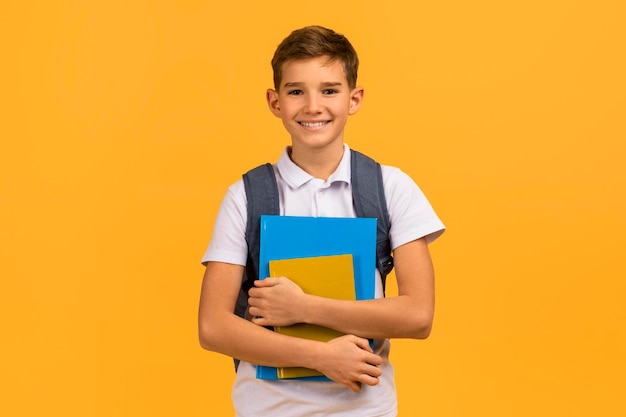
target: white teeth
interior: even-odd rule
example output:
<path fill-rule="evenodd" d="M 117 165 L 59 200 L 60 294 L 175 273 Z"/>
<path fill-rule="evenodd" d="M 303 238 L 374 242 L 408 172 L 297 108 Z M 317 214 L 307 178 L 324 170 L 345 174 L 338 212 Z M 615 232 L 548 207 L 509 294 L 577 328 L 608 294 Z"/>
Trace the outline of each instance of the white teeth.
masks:
<path fill-rule="evenodd" d="M 326 122 L 322 121 L 318 122 L 300 122 L 301 125 L 305 127 L 320 127 L 326 124 Z"/>

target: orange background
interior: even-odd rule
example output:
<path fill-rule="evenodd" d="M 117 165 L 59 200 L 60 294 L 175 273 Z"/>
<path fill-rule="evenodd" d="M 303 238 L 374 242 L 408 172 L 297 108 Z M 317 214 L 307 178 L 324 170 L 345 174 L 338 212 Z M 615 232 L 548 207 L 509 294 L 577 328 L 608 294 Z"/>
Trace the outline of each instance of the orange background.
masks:
<path fill-rule="evenodd" d="M 196 314 L 202 270 L 199 260 L 210 238 L 216 211 L 227 186 L 253 165 L 277 159 L 288 138 L 281 125 L 267 110 L 263 92 L 272 85 L 269 61 L 276 45 L 294 28 L 319 23 L 347 34 L 361 56 L 360 82 L 366 89 L 364 108 L 349 123 L 346 139 L 350 145 L 387 164 L 400 166 L 419 183 L 450 230 L 432 246 L 438 280 L 437 314 L 433 335 L 426 341 L 400 340 L 394 342 L 401 416 L 590 416 L 619 416 L 626 414 L 626 291 L 624 259 L 626 224 L 626 60 L 626 8 L 622 1 L 535 1 L 349 2 L 323 1 L 306 5 L 292 2 L 126 1 L 86 1 L 13 1 L 0 6 L 2 109 L 0 167 L 0 318 L 0 414 L 10 416 L 230 416 L 230 388 L 234 375 L 230 358 L 200 350 L 196 334 Z"/>

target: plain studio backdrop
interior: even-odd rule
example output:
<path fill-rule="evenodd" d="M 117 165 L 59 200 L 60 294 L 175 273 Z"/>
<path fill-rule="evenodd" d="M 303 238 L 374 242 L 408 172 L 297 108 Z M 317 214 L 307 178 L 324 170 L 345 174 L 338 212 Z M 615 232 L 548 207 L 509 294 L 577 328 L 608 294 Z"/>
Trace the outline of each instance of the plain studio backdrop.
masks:
<path fill-rule="evenodd" d="M 314 23 L 345 33 L 361 56 L 359 84 L 365 87 L 364 107 L 349 121 L 345 141 L 352 147 L 409 173 L 424 191 L 449 230 L 431 246 L 437 274 L 437 306 L 433 334 L 427 341 L 393 340 L 392 358 L 396 367 L 401 416 L 621 416 L 626 414 L 624 395 L 626 367 L 626 269 L 624 265 L 626 222 L 626 27 L 623 1 L 352 1 L 320 1 L 316 3 L 227 1 L 13 1 L 0 6 L 2 108 L 0 128 L 0 350 L 1 416 L 232 416 L 230 391 L 234 376 L 231 359 L 201 350 L 197 340 L 196 315 L 202 272 L 200 259 L 210 239 L 217 208 L 228 186 L 250 167 L 277 159 L 290 138 L 265 104 L 265 90 L 273 84 L 269 61 L 276 46 L 291 30 Z"/>

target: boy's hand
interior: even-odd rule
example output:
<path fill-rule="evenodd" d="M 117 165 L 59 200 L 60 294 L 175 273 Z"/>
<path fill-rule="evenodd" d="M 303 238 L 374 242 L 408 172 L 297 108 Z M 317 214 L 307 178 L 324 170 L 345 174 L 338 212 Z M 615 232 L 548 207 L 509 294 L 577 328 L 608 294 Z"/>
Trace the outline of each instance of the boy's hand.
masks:
<path fill-rule="evenodd" d="M 248 295 L 249 313 L 254 317 L 252 321 L 257 324 L 263 326 L 287 326 L 303 322 L 302 311 L 306 295 L 299 286 L 287 278 L 283 277 L 255 280 L 255 286 L 249 290 Z"/>
<path fill-rule="evenodd" d="M 382 364 L 382 359 L 371 350 L 368 340 L 352 335 L 345 335 L 327 342 L 324 351 L 323 358 L 319 360 L 316 369 L 324 374 L 333 381 L 343 384 L 355 392 L 360 392 L 362 384 L 373 386 L 378 384 L 382 371 L 378 366 Z"/>
<path fill-rule="evenodd" d="M 319 356 L 310 367 L 318 370 L 334 381 L 342 384 L 356 392 L 360 392 L 362 384 L 371 385 L 377 385 L 382 372 L 378 366 L 383 362 L 379 355 L 374 354 L 367 339 L 351 335 L 345 335 L 324 343 Z M 254 317 L 251 321 L 262 326 L 287 326 L 304 322 L 304 314 L 307 296 L 297 284 L 285 277 L 278 277 L 255 281 L 255 286 L 249 290 L 249 313 Z"/>

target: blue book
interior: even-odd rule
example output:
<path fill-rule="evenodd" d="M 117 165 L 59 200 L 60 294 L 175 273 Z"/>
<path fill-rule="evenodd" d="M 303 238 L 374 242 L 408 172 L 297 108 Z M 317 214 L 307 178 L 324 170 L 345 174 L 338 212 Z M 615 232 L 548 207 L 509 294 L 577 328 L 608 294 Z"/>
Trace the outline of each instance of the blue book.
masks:
<path fill-rule="evenodd" d="M 260 280 L 270 276 L 269 267 L 269 260 L 277 260 L 336 255 L 351 254 L 353 259 L 354 269 L 355 292 L 357 300 L 373 299 L 375 295 L 376 241 L 376 232 L 377 224 L 375 218 L 346 218 L 282 216 L 262 215 L 260 227 L 260 252 L 259 275 Z M 257 366 L 257 378 L 266 379 L 279 379 L 277 367 Z M 300 377 L 300 379 L 329 380 L 324 376 Z"/>

